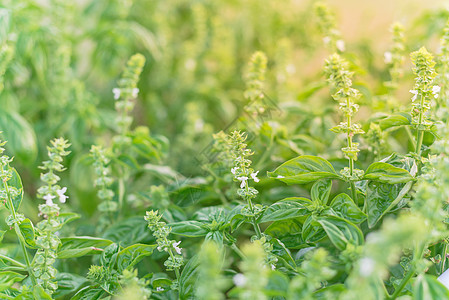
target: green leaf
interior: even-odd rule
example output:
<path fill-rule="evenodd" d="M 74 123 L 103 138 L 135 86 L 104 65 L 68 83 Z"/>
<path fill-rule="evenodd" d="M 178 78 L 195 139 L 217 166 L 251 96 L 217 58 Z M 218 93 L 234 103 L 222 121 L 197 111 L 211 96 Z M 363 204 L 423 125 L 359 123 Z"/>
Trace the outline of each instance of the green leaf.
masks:
<path fill-rule="evenodd" d="M 117 269 L 121 274 L 123 270 L 130 268 L 142 260 L 146 256 L 151 255 L 156 247 L 156 245 L 137 244 L 128 247 L 122 250 L 118 253 L 117 260 Z"/>
<path fill-rule="evenodd" d="M 33 223 L 27 218 L 21 222 L 19 226 L 20 231 L 24 239 L 26 245 L 30 248 L 34 249 L 36 248 L 35 237 L 35 233 Z"/>
<path fill-rule="evenodd" d="M 277 238 L 283 243 L 285 244 L 287 248 L 292 249 L 297 249 L 302 248 L 305 244 L 302 237 L 302 223 L 300 219 L 296 218 L 297 219 L 291 219 L 273 222 L 264 232 L 264 233 Z"/>
<path fill-rule="evenodd" d="M 414 284 L 413 292 L 413 299 L 416 300 L 442 299 L 449 299 L 449 290 L 442 283 L 437 280 L 437 278 L 431 275 L 423 274 L 419 274 Z"/>
<path fill-rule="evenodd" d="M 103 236 L 107 239 L 120 244 L 125 247 L 133 244 L 141 242 L 147 239 L 151 236 L 151 232 L 148 230 L 147 223 L 142 217 L 137 216 L 118 221 L 107 229 Z"/>
<path fill-rule="evenodd" d="M 4 237 L 4 234 L 7 232 L 3 230 L 0 230 L 0 241 L 1 243 Z"/>
<path fill-rule="evenodd" d="M 37 155 L 37 139 L 33 127 L 20 115 L 15 112 L 11 112 L 0 109 L 1 118 L 0 119 L 0 131 L 3 131 L 0 135 L 2 139 L 8 141 L 7 150 L 23 162 L 28 163 L 33 163 Z"/>
<path fill-rule="evenodd" d="M 9 288 L 16 282 L 22 281 L 26 276 L 15 272 L 9 271 L 0 271 L 0 291 L 3 291 Z"/>
<path fill-rule="evenodd" d="M 315 243 L 321 240 L 326 237 L 326 233 L 322 227 L 318 222 L 316 222 L 315 218 L 313 215 L 309 215 L 309 216 L 304 223 L 302 229 L 302 238 L 305 243 Z"/>
<path fill-rule="evenodd" d="M 61 227 L 68 223 L 69 223 L 80 218 L 81 217 L 79 214 L 70 212 L 66 212 L 64 213 L 60 213 L 56 218 L 59 223 L 60 223 L 59 227 Z"/>
<path fill-rule="evenodd" d="M 8 185 L 18 190 L 20 192 L 19 193 L 16 197 L 12 197 L 12 201 L 15 211 L 18 211 L 22 202 L 23 198 L 23 187 L 20 175 L 18 173 L 14 168 L 10 168 L 12 169 L 12 178 L 8 181 Z M 8 202 L 6 202 L 6 207 L 8 207 Z"/>
<path fill-rule="evenodd" d="M 278 257 L 278 259 L 284 263 L 285 267 L 289 267 L 295 272 L 297 267 L 295 261 L 292 257 L 290 252 L 286 247 L 279 239 L 275 238 L 274 238 L 270 240 L 270 242 L 273 246 L 273 248 L 272 253 Z"/>
<path fill-rule="evenodd" d="M 406 195 L 410 190 L 414 182 L 409 182 L 406 184 L 395 184 L 397 185 L 386 184 L 372 181 L 368 182 L 366 190 L 366 207 L 368 223 L 369 228 L 374 227 L 380 219 L 398 204 Z"/>
<path fill-rule="evenodd" d="M 56 298 L 58 298 L 75 292 L 88 281 L 87 279 L 82 276 L 71 273 L 58 272 L 56 276 L 56 280 L 58 284 L 58 288 L 54 294 L 52 295 Z"/>
<path fill-rule="evenodd" d="M 360 209 L 347 194 L 342 193 L 336 196 L 335 196 L 330 205 L 331 208 L 336 212 L 337 216 L 348 220 L 351 222 L 358 224 L 362 222 L 366 219 L 366 216 Z"/>
<path fill-rule="evenodd" d="M 56 256 L 60 259 L 82 257 L 80 256 L 102 253 L 103 251 L 102 247 L 105 247 L 113 243 L 112 241 L 105 239 L 86 236 L 76 237 L 61 238 L 61 245 Z"/>
<path fill-rule="evenodd" d="M 183 222 L 178 222 L 169 224 L 169 225 L 172 229 L 172 233 L 175 234 L 183 236 L 192 237 L 198 237 L 205 236 L 208 232 L 207 228 L 206 228 L 202 222 L 196 221 L 181 221 Z"/>
<path fill-rule="evenodd" d="M 410 125 L 411 123 L 411 118 L 410 114 L 406 113 L 397 113 L 380 120 L 379 123 L 380 128 L 383 130 L 393 127 L 406 125 Z"/>
<path fill-rule="evenodd" d="M 196 255 L 191 258 L 182 271 L 181 275 L 179 279 L 179 299 L 190 299 L 194 291 L 195 284 L 198 277 L 198 270 L 197 270 L 199 263 L 198 258 Z"/>
<path fill-rule="evenodd" d="M 363 234 L 357 226 L 350 222 L 346 220 L 339 217 L 333 216 L 322 216 L 317 219 L 326 232 L 329 238 L 336 248 L 342 251 L 346 249 L 347 244 L 351 244 L 357 246 L 363 244 Z"/>
<path fill-rule="evenodd" d="M 102 288 L 97 285 L 92 285 L 83 288 L 76 293 L 71 299 L 72 300 L 96 300 L 101 299 L 107 294 Z"/>
<path fill-rule="evenodd" d="M 332 187 L 332 181 L 327 179 L 323 179 L 318 181 L 313 184 L 311 191 L 311 195 L 312 201 L 318 204 L 325 205 L 327 204 Z"/>
<path fill-rule="evenodd" d="M 372 180 L 390 184 L 405 183 L 414 180 L 413 176 L 406 170 L 392 165 L 387 163 L 381 162 L 375 162 L 369 166 L 365 174 L 363 179 Z"/>
<path fill-rule="evenodd" d="M 304 155 L 290 160 L 284 163 L 273 172 L 268 172 L 268 176 L 272 178 L 278 179 L 288 184 L 304 184 L 325 178 L 334 179 L 332 178 L 338 179 L 342 177 L 336 173 L 336 172 L 330 163 L 326 160 L 320 157 Z"/>
<path fill-rule="evenodd" d="M 269 273 L 267 286 L 265 288 L 265 294 L 270 297 L 286 297 L 289 285 L 289 279 L 286 275 L 279 271 L 274 271 Z"/>
<path fill-rule="evenodd" d="M 310 200 L 305 198 L 295 197 L 291 197 L 279 201 L 269 206 L 264 212 L 259 222 L 260 223 L 289 219 L 307 215 L 310 211 L 306 207 L 312 204 Z"/>

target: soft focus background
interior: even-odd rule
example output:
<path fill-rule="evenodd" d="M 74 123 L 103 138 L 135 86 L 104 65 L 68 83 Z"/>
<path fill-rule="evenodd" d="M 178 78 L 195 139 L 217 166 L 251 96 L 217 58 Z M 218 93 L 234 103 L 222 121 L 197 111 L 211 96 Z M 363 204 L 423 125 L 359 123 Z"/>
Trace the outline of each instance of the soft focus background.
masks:
<path fill-rule="evenodd" d="M 1 5 L 12 13 L 1 18 L 1 40 L 10 46 L 11 62 L 6 68 L 4 87 L 0 100 L 2 139 L 8 140 L 7 151 L 16 158 L 14 163 L 22 177 L 27 194 L 24 209 L 26 215 L 37 218 L 37 201 L 34 196 L 39 183 L 39 165 L 46 155 L 45 148 L 51 138 L 63 136 L 72 143 L 67 172 L 62 178 L 69 187 L 70 203 L 73 211 L 81 212 L 86 218 L 94 218 L 98 201 L 87 154 L 92 144 L 108 146 L 116 130 L 114 103 L 112 92 L 128 58 L 139 51 L 147 60 L 139 85 L 140 92 L 134 112 L 134 126 L 148 126 L 142 133 L 157 140 L 160 154 L 138 164 L 150 163 L 159 167 L 150 175 L 137 174 L 138 183 L 127 191 L 135 205 L 143 211 L 152 200 L 151 187 L 162 183 L 167 184 L 171 199 L 176 203 L 182 202 L 183 185 L 167 179 L 171 171 L 185 179 L 194 179 L 200 191 L 194 200 L 215 202 L 219 196 L 200 185 L 210 179 L 204 169 L 201 155 L 213 140 L 212 134 L 229 128 L 252 129 L 235 123 L 235 119 L 244 115 L 245 66 L 254 52 L 259 50 L 266 53 L 268 60 L 266 95 L 278 107 L 262 135 L 263 139 L 251 144 L 262 175 L 290 157 L 302 154 L 321 155 L 335 149 L 334 163 L 338 165 L 340 144 L 328 129 L 338 120 L 334 113 L 335 105 L 324 82 L 322 71 L 323 61 L 331 53 L 324 46 L 312 8 L 315 1 L 256 0 L 202 1 L 93 0 L 75 1 L 56 0 L 52 1 L 2 0 Z M 356 73 L 356 86 L 363 92 L 362 107 L 358 119 L 366 119 L 376 108 L 372 104 L 386 91 L 383 83 L 390 78 L 382 54 L 391 48 L 390 24 L 396 21 L 402 22 L 406 29 L 407 53 L 425 45 L 433 52 L 437 52 L 437 43 L 449 15 L 447 1 L 356 1 L 328 0 L 328 4 L 335 13 L 337 25 L 346 43 L 346 55 Z M 406 60 L 404 81 L 397 97 L 400 104 L 410 102 L 411 75 L 410 60 Z M 396 150 L 409 147 L 399 137 Z M 269 194 L 262 201 L 276 198 L 275 194 Z M 85 233 L 92 230 L 86 221 Z"/>

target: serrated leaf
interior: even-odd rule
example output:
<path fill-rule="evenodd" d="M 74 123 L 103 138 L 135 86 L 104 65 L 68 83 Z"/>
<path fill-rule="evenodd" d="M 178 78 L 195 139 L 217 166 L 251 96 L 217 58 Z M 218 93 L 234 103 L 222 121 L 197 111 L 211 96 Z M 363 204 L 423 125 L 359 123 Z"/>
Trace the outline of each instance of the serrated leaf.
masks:
<path fill-rule="evenodd" d="M 330 205 L 331 208 L 336 212 L 339 217 L 346 219 L 354 223 L 358 224 L 362 222 L 366 219 L 366 216 L 360 209 L 347 194 L 342 193 L 336 196 L 335 196 Z"/>
<path fill-rule="evenodd" d="M 364 239 L 361 230 L 357 226 L 350 222 L 346 220 L 339 217 L 333 216 L 320 216 L 317 220 L 321 225 L 326 232 L 329 238 L 336 248 L 342 251 L 346 249 L 347 244 L 351 244 L 357 246 L 362 244 Z"/>
<path fill-rule="evenodd" d="M 52 295 L 56 298 L 58 298 L 75 292 L 76 291 L 83 285 L 88 281 L 85 277 L 75 274 L 70 273 L 58 272 L 56 276 L 56 280 L 58 283 L 58 288 L 54 294 Z"/>
<path fill-rule="evenodd" d="M 295 197 L 291 197 L 279 201 L 269 206 L 264 212 L 262 216 L 259 221 L 259 223 L 274 221 L 284 220 L 298 217 L 307 215 L 310 211 L 306 207 L 312 204 L 310 200 L 305 198 Z"/>
<path fill-rule="evenodd" d="M 337 174 L 332 165 L 326 160 L 320 157 L 304 155 L 290 160 L 284 163 L 273 172 L 268 172 L 269 177 L 280 180 L 288 184 L 304 184 L 325 178 L 334 179 L 338 179 L 342 177 L 338 174 Z"/>
<path fill-rule="evenodd" d="M 390 184 L 405 183 L 414 180 L 413 176 L 406 170 L 392 165 L 387 163 L 381 162 L 375 162 L 369 166 L 364 175 L 363 179 L 372 180 Z"/>
<path fill-rule="evenodd" d="M 102 288 L 97 285 L 92 285 L 83 288 L 76 293 L 71 299 L 72 300 L 95 300 L 100 299 L 107 294 Z"/>
<path fill-rule="evenodd" d="M 151 255 L 156 247 L 156 245 L 137 244 L 128 247 L 120 251 L 117 256 L 117 269 L 121 274 L 123 270 L 130 268 L 142 260 L 146 256 Z"/>

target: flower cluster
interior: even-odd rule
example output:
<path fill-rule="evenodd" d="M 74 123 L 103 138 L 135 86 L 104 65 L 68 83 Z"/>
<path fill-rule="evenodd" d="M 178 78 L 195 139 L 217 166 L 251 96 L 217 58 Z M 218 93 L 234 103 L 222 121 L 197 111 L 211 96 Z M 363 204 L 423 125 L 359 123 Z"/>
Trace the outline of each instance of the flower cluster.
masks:
<path fill-rule="evenodd" d="M 442 88 L 442 94 L 437 103 L 437 108 L 441 106 L 445 107 L 449 107 L 449 20 L 444 29 L 444 33 L 441 39 L 440 43 L 441 47 L 441 51 L 438 62 L 439 62 L 439 69 L 438 82 Z M 445 120 L 449 119 L 449 115 L 444 115 L 441 117 Z M 442 110 L 447 114 L 447 110 Z"/>
<path fill-rule="evenodd" d="M 260 241 L 256 241 L 253 243 L 244 245 L 241 250 L 245 256 L 243 261 L 240 264 L 240 268 L 243 274 L 238 274 L 234 276 L 234 284 L 241 288 L 239 295 L 239 299 L 267 299 L 267 297 L 263 291 L 268 282 L 268 273 L 269 271 L 265 264 L 265 254 Z"/>
<path fill-rule="evenodd" d="M 435 68 L 435 62 L 432 55 L 423 47 L 419 50 L 411 53 L 411 58 L 414 65 L 413 71 L 415 75 L 415 84 L 414 89 L 409 91 L 413 94 L 412 101 L 412 122 L 418 131 L 428 130 L 433 123 L 429 120 L 428 112 L 431 107 L 431 98 L 438 98 L 440 87 L 434 84 L 434 79 L 436 75 Z"/>
<path fill-rule="evenodd" d="M 121 135 L 114 137 L 114 143 L 122 146 L 130 143 L 129 137 L 126 136 L 134 119 L 130 115 L 130 114 L 134 107 L 134 103 L 132 100 L 137 97 L 139 90 L 137 84 L 145 62 L 145 57 L 140 54 L 135 54 L 128 60 L 127 65 L 121 77 L 118 81 L 118 87 L 113 89 L 114 99 L 116 100 L 115 107 L 118 113 L 117 122 L 117 126 Z"/>
<path fill-rule="evenodd" d="M 244 96 L 248 103 L 245 107 L 245 111 L 251 114 L 256 115 L 261 114 L 265 112 L 266 108 L 262 101 L 264 98 L 264 94 L 263 90 L 265 78 L 265 74 L 267 65 L 267 59 L 266 55 L 262 52 L 258 51 L 253 54 L 248 64 L 248 69 L 246 75 L 246 89 L 244 93 Z"/>
<path fill-rule="evenodd" d="M 224 299 L 223 291 L 228 287 L 227 281 L 221 273 L 223 262 L 223 254 L 221 250 L 217 245 L 217 244 L 211 241 L 206 241 L 203 245 L 199 257 L 199 266 L 198 268 L 199 272 L 197 288 L 195 294 L 198 299 L 204 299 L 217 300 Z"/>
<path fill-rule="evenodd" d="M 168 271 L 169 270 L 174 270 L 179 279 L 179 268 L 183 265 L 182 248 L 179 247 L 180 241 L 176 242 L 167 238 L 171 231 L 171 228 L 164 222 L 159 220 L 163 217 L 157 212 L 159 211 L 146 211 L 145 219 L 148 223 L 148 227 L 153 233 L 156 238 L 157 246 L 158 244 L 157 250 L 167 252 L 169 255 L 168 259 L 164 263 Z M 176 252 L 176 254 L 173 253 Z"/>
<path fill-rule="evenodd" d="M 39 188 L 37 196 L 46 202 L 39 205 L 39 215 L 44 216 L 44 220 L 38 223 L 37 227 L 39 235 L 36 239 L 36 245 L 38 249 L 34 259 L 34 268 L 33 270 L 38 282 L 45 290 L 49 294 L 53 293 L 56 289 L 57 285 L 54 281 L 56 274 L 56 269 L 52 266 L 56 258 L 56 251 L 60 242 L 59 238 L 55 234 L 62 226 L 56 217 L 59 215 L 59 206 L 52 200 L 56 198 L 62 203 L 65 203 L 68 196 L 65 195 L 67 188 L 61 188 L 58 184 L 60 178 L 54 173 L 65 171 L 62 163 L 63 157 L 71 153 L 65 149 L 71 145 L 62 138 L 51 140 L 51 147 L 47 147 L 50 160 L 44 162 L 40 168 L 48 172 L 41 174 L 41 180 L 46 184 Z"/>
<path fill-rule="evenodd" d="M 391 50 L 384 53 L 384 60 L 386 64 L 390 66 L 389 72 L 391 77 L 390 81 L 386 82 L 385 84 L 389 89 L 391 93 L 398 88 L 398 80 L 402 77 L 403 73 L 402 67 L 406 58 L 404 54 L 405 50 L 404 28 L 402 24 L 398 22 L 391 25 L 391 31 L 393 35 L 393 46 Z"/>
<path fill-rule="evenodd" d="M 340 53 L 345 51 L 345 42 L 341 39 L 341 35 L 338 29 L 337 30 L 334 14 L 330 10 L 328 6 L 323 3 L 319 2 L 315 4 L 315 15 L 317 16 L 319 29 L 324 36 L 323 41 L 326 46 L 333 52 L 340 52 Z"/>
<path fill-rule="evenodd" d="M 113 212 L 117 210 L 117 203 L 113 201 L 114 193 L 110 188 L 110 187 L 114 180 L 110 176 L 111 170 L 108 165 L 110 161 L 106 152 L 107 151 L 100 146 L 93 145 L 90 150 L 90 154 L 94 161 L 93 165 L 95 169 L 96 177 L 97 177 L 94 184 L 99 189 L 97 193 L 98 197 L 102 201 L 98 207 L 99 211 L 104 212 Z"/>
<path fill-rule="evenodd" d="M 246 149 L 247 145 L 245 142 L 247 138 L 245 134 L 238 131 L 234 131 L 228 138 L 228 142 L 230 146 L 231 155 L 234 162 L 234 165 L 231 171 L 236 181 L 240 182 L 240 188 L 237 192 L 243 199 L 251 201 L 251 199 L 255 198 L 258 193 L 256 189 L 249 186 L 248 180 L 252 180 L 257 183 L 260 180 L 257 177 L 258 173 L 251 168 L 252 161 L 247 158 L 254 154 L 250 149 Z"/>
<path fill-rule="evenodd" d="M 123 290 L 120 294 L 118 298 L 123 300 L 130 299 L 138 299 L 145 300 L 149 299 L 152 293 L 150 289 L 147 287 L 150 282 L 142 278 L 138 279 L 137 269 L 131 270 L 127 270 L 125 269 L 119 280 L 120 284 L 123 288 Z"/>
<path fill-rule="evenodd" d="M 347 139 L 347 147 L 341 148 L 346 158 L 350 160 L 349 173 L 352 177 L 354 173 L 354 161 L 357 160 L 357 155 L 360 150 L 358 148 L 358 143 L 353 142 L 353 137 L 357 134 L 362 134 L 365 132 L 361 129 L 361 125 L 352 122 L 353 115 L 358 111 L 359 107 L 355 102 L 361 95 L 359 91 L 352 87 L 352 79 L 353 73 L 348 70 L 348 63 L 337 54 L 332 54 L 328 60 L 326 60 L 325 69 L 326 74 L 331 85 L 334 89 L 333 98 L 339 102 L 340 109 L 343 113 L 346 121 L 339 124 L 338 126 L 331 128 L 331 131 L 338 133 L 342 132 L 346 133 Z"/>

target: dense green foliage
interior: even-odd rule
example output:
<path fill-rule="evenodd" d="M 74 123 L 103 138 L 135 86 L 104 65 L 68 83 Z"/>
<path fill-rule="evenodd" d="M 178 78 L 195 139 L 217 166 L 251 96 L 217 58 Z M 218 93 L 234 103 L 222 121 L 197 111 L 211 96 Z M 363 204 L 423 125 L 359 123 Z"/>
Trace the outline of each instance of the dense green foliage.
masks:
<path fill-rule="evenodd" d="M 332 7 L 313 0 L 300 7 L 292 1 L 190 1 L 100 0 L 64 1 L 2 0 L 0 6 L 0 299 L 9 299 L 391 299 L 449 299 L 449 290 L 436 279 L 448 268 L 449 125 L 449 11 L 427 12 L 409 24 L 394 23 L 391 27 L 391 44 L 384 54 L 374 50 L 375 38 L 346 44 Z"/>

